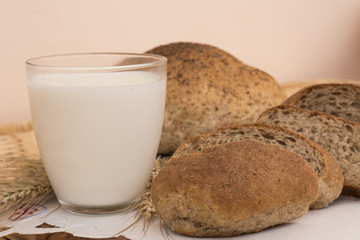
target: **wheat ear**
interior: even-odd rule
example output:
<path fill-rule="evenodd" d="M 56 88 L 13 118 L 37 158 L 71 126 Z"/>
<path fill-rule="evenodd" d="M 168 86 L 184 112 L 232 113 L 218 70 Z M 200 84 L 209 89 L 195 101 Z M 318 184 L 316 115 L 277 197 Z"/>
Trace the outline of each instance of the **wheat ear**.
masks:
<path fill-rule="evenodd" d="M 0 214 L 13 207 L 17 207 L 21 205 L 39 204 L 46 200 L 48 196 L 50 196 L 53 191 L 41 161 L 40 159 L 10 158 L 1 157 L 0 160 Z"/>
<path fill-rule="evenodd" d="M 137 224 L 143 219 L 143 234 L 145 235 L 149 227 L 153 217 L 157 214 L 156 209 L 151 199 L 150 191 L 152 182 L 155 177 L 163 166 L 166 164 L 170 157 L 159 157 L 155 160 L 153 169 L 146 190 L 135 199 L 130 205 L 127 210 L 132 210 L 136 211 L 135 221 L 129 225 L 129 226 L 122 230 L 117 234 L 119 234 L 131 228 Z M 161 230 L 163 234 L 163 229 L 161 229 Z"/>

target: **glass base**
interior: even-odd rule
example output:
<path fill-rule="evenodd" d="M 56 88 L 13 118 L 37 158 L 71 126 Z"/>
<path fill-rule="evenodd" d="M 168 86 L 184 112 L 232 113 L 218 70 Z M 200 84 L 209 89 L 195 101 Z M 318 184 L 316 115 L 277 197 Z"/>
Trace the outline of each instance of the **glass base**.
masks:
<path fill-rule="evenodd" d="M 130 207 L 131 203 L 122 204 L 113 206 L 107 206 L 101 207 L 103 206 L 98 207 L 78 206 L 71 205 L 59 200 L 60 205 L 66 210 L 73 213 L 82 214 L 97 214 L 95 215 L 102 214 L 109 214 L 113 213 L 126 212 L 130 210 L 131 210 Z"/>

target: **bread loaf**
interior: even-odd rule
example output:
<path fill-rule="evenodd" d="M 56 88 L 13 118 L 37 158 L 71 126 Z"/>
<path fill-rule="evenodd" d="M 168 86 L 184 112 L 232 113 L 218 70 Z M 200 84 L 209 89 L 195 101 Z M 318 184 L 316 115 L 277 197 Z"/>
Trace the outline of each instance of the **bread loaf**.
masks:
<path fill-rule="evenodd" d="M 292 106 L 284 105 L 267 110 L 259 117 L 258 122 L 270 125 L 275 125 L 290 129 L 316 142 L 330 152 L 335 158 L 339 164 L 343 172 L 344 180 L 344 193 L 351 194 L 360 198 L 360 123 L 348 121 L 344 119 L 335 117 L 329 114 L 319 112 L 309 111 Z"/>
<path fill-rule="evenodd" d="M 316 172 L 307 165 L 303 158 L 297 154 L 274 145 L 266 144 L 256 141 L 245 140 L 233 143 L 205 147 L 199 152 L 178 154 L 170 160 L 154 179 L 151 189 L 151 198 L 163 222 L 173 230 L 181 234 L 198 237 L 223 237 L 239 235 L 243 233 L 256 232 L 268 227 L 290 221 L 301 216 L 307 212 L 310 204 L 317 199 L 318 187 Z"/>
<path fill-rule="evenodd" d="M 251 123 L 255 122 L 260 113 L 270 107 L 278 105 L 287 97 L 276 81 L 268 74 L 256 68 L 246 65 L 230 54 L 216 47 L 204 44 L 184 42 L 178 42 L 157 47 L 146 52 L 165 56 L 168 60 L 167 85 L 167 92 L 164 121 L 159 150 L 160 154 L 172 154 L 187 138 L 214 130 L 226 124 L 233 123 Z"/>
<path fill-rule="evenodd" d="M 211 134 L 205 134 L 194 137 L 184 142 L 173 155 L 170 161 L 180 155 L 187 153 L 194 153 L 201 152 L 205 147 L 234 142 L 238 142 L 244 140 L 257 140 L 269 144 L 275 145 L 297 153 L 302 156 L 311 167 L 317 172 L 319 184 L 319 195 L 317 200 L 311 206 L 312 209 L 322 208 L 327 206 L 332 202 L 340 195 L 343 185 L 343 176 L 340 168 L 330 153 L 315 143 L 301 135 L 295 133 L 291 131 L 278 127 L 273 127 L 262 124 L 249 124 L 245 125 L 235 125 L 222 128 Z"/>
<path fill-rule="evenodd" d="M 301 90 L 294 94 L 284 101 L 283 105 L 293 105 L 303 109 L 314 111 L 318 111 L 327 113 L 339 117 L 346 119 L 350 121 L 360 122 L 360 85 L 347 83 L 329 83 L 325 84 L 318 84 L 307 87 Z"/>

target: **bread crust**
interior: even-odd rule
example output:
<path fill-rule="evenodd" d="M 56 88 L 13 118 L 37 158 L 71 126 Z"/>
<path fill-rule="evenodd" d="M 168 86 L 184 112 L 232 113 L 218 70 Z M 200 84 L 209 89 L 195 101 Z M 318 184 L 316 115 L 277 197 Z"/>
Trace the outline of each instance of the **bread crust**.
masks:
<path fill-rule="evenodd" d="M 318 183 L 315 171 L 307 165 L 303 158 L 297 154 L 274 145 L 262 143 L 258 141 L 244 140 L 244 141 L 213 146 L 204 148 L 200 153 L 181 154 L 172 159 L 156 176 L 151 187 L 151 197 L 161 218 L 172 230 L 185 235 L 200 237 L 219 237 L 239 235 L 243 233 L 256 232 L 274 225 L 284 223 L 301 216 L 307 212 L 310 204 L 317 199 L 318 191 Z"/>
<path fill-rule="evenodd" d="M 167 92 L 163 129 L 159 149 L 159 154 L 172 154 L 187 138 L 214 130 L 228 123 L 249 123 L 254 122 L 263 110 L 281 103 L 286 97 L 284 91 L 270 75 L 256 68 L 246 65 L 230 54 L 216 47 L 204 44 L 185 42 L 177 42 L 150 49 L 147 53 L 162 55 L 168 59 Z"/>
<path fill-rule="evenodd" d="M 292 95 L 283 102 L 282 105 L 293 105 L 300 108 L 307 110 L 323 112 L 351 121 L 360 122 L 360 84 L 350 83 L 324 83 L 322 84 L 317 84 L 311 85 L 300 90 Z"/>
<path fill-rule="evenodd" d="M 258 122 L 271 125 L 275 125 L 287 128 L 291 130 L 299 133 L 312 140 L 320 145 L 333 155 L 342 170 L 344 178 L 344 194 L 360 197 L 360 126 L 360 122 L 354 122 L 328 114 L 323 112 L 311 111 L 303 109 L 290 105 L 281 105 L 267 110 L 259 117 Z M 332 168 L 335 166 L 332 162 Z"/>
<path fill-rule="evenodd" d="M 260 123 L 254 124 L 233 124 L 219 129 L 215 132 L 196 136 L 185 141 L 176 151 L 172 157 L 175 157 L 181 154 L 200 151 L 205 146 L 214 145 L 231 142 L 235 142 L 247 139 L 258 140 L 270 144 L 278 145 L 286 149 L 297 153 L 301 155 L 305 158 L 311 158 L 308 162 L 316 171 L 318 175 L 319 187 L 319 195 L 317 200 L 311 205 L 311 209 L 317 209 L 326 207 L 334 201 L 341 193 L 343 186 L 343 177 L 342 172 L 336 161 L 332 155 L 322 147 L 309 139 L 288 129 L 277 126 L 271 126 Z M 299 145 L 305 149 L 300 152 L 300 149 L 297 149 Z M 276 139 L 276 136 L 281 136 L 281 139 Z"/>

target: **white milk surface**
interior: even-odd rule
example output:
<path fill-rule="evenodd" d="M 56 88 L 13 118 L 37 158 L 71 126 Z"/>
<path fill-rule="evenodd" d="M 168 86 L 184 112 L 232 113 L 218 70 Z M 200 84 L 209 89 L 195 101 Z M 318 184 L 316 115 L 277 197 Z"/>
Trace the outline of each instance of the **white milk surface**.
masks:
<path fill-rule="evenodd" d="M 31 111 L 36 136 L 43 162 L 53 188 L 59 200 L 71 205 L 91 207 L 113 206 L 130 202 L 135 197 L 145 189 L 155 159 L 160 138 L 164 111 L 166 87 L 166 80 L 153 73 L 145 72 L 123 72 L 121 73 L 72 74 L 45 74 L 36 76 L 28 82 Z"/>

